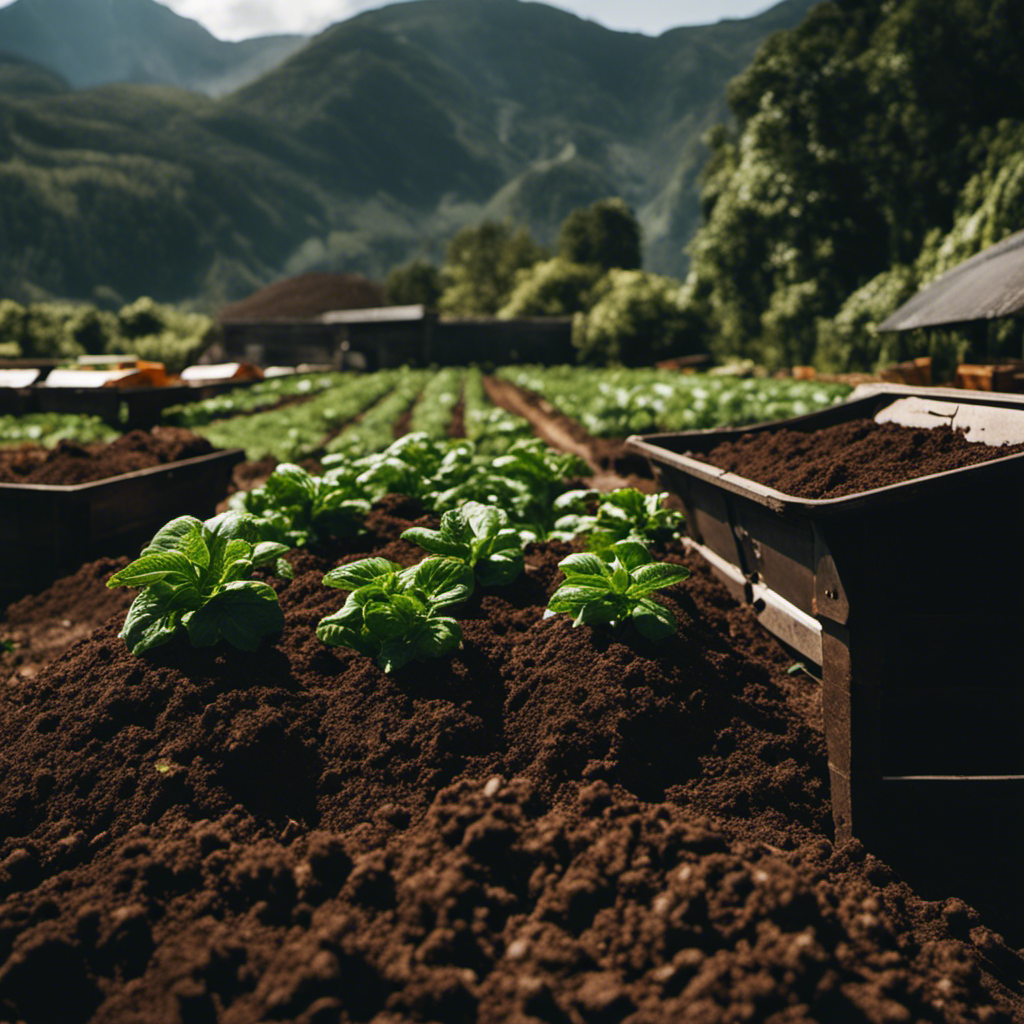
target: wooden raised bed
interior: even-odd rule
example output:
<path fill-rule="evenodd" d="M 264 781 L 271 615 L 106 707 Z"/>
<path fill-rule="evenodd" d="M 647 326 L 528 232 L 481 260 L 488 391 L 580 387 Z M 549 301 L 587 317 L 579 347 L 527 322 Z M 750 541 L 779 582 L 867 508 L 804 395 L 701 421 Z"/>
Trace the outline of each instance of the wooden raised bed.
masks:
<path fill-rule="evenodd" d="M 187 513 L 203 519 L 213 514 L 216 504 L 224 497 L 233 467 L 245 458 L 242 449 L 231 449 L 144 469 L 95 482 L 76 485 L 0 484 L 0 598 L 9 598 L 37 589 L 88 560 L 105 554 L 133 553 L 170 519 Z"/>
<path fill-rule="evenodd" d="M 862 417 L 920 427 L 942 423 L 971 428 L 970 437 L 995 443 L 1024 441 L 1024 397 L 883 384 L 861 387 L 848 403 L 796 419 L 748 428 L 632 437 L 626 447 L 647 456 L 665 484 L 685 503 L 690 540 L 739 599 L 750 603 L 764 625 L 821 675 L 836 839 L 857 837 L 893 864 L 921 869 L 935 843 L 953 843 L 960 873 L 982 883 L 980 874 L 1006 879 L 1018 898 L 1024 896 L 1016 845 L 1006 837 L 1024 809 L 1024 691 L 1019 640 L 1024 551 L 1020 538 L 1024 496 L 1024 453 L 838 498 L 817 501 L 795 497 L 686 456 L 686 451 L 703 453 L 745 431 L 769 431 L 784 426 L 807 432 Z M 940 893 L 950 878 L 925 879 Z"/>
<path fill-rule="evenodd" d="M 163 410 L 169 406 L 195 400 L 198 396 L 194 388 L 186 385 L 174 385 L 165 387 L 116 388 L 112 387 L 38 387 L 34 390 L 39 411 L 44 412 L 98 416 L 109 424 L 127 429 L 146 428 L 159 422 Z M 126 417 L 122 419 L 122 406 Z"/>

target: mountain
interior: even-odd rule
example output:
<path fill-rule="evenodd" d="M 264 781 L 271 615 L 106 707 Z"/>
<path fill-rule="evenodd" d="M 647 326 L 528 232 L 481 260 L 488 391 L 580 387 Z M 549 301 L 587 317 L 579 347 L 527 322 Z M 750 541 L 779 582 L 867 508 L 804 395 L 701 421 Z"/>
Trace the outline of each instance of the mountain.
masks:
<path fill-rule="evenodd" d="M 761 42 L 776 29 L 798 24 L 814 0 L 786 0 L 757 18 L 672 30 L 657 38 L 610 30 L 542 4 L 507 0 L 416 0 L 374 10 L 333 26 L 253 83 L 217 100 L 163 86 L 123 85 L 45 95 L 0 94 L 0 239 L 0 279 L 11 296 L 149 293 L 168 301 L 198 296 L 208 302 L 230 300 L 281 275 L 317 271 L 359 271 L 375 277 L 414 253 L 440 257 L 445 239 L 460 227 L 489 216 L 509 216 L 528 224 L 541 239 L 549 241 L 570 209 L 611 194 L 622 195 L 636 207 L 645 231 L 645 266 L 662 272 L 685 273 L 683 249 L 700 217 L 696 180 L 704 156 L 701 135 L 725 116 L 725 84 L 749 63 Z M 16 4 L 129 5 L 145 11 L 152 0 L 17 0 Z"/>
<path fill-rule="evenodd" d="M 68 82 L 58 74 L 39 64 L 16 55 L 0 51 L 0 94 L 34 96 L 66 92 L 71 88 Z"/>
<path fill-rule="evenodd" d="M 302 35 L 277 35 L 237 42 L 220 41 L 197 22 L 181 17 L 155 0 L 19 0 L 0 10 L 0 38 L 3 50 L 50 68 L 77 88 L 122 82 L 157 83 L 221 94 L 243 85 L 282 61 L 306 41 Z"/>

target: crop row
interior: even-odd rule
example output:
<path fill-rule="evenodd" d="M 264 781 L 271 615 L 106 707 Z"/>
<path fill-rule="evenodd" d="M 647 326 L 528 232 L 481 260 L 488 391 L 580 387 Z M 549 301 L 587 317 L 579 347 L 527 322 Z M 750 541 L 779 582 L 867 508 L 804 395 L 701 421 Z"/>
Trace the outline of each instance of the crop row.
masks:
<path fill-rule="evenodd" d="M 502 453 L 516 440 L 533 437 L 533 429 L 526 419 L 494 405 L 487 398 L 483 383 L 483 375 L 478 367 L 472 367 L 467 371 L 464 389 L 464 420 L 466 436 L 477 445 L 478 450 L 498 454 Z"/>
<path fill-rule="evenodd" d="M 542 396 L 568 416 L 577 420 L 594 436 L 619 437 L 638 432 L 705 429 L 770 421 L 803 415 L 843 400 L 852 388 L 843 384 L 757 378 L 740 379 L 734 376 L 709 374 L 684 374 L 648 369 L 593 369 L 589 368 L 524 366 L 501 368 L 498 375 Z"/>
<path fill-rule="evenodd" d="M 494 406 L 486 396 L 479 368 L 430 370 L 402 368 L 361 375 L 333 374 L 330 388 L 306 401 L 248 415 L 243 414 L 192 427 L 219 447 L 243 447 L 251 460 L 271 455 L 290 462 L 321 451 L 356 455 L 382 451 L 395 439 L 396 425 L 408 414 L 407 429 L 439 441 L 448 438 L 456 406 L 463 401 L 466 436 L 490 454 L 502 454 L 517 439 L 534 437 L 528 421 Z"/>
<path fill-rule="evenodd" d="M 0 447 L 29 444 L 53 447 L 63 440 L 85 443 L 109 441 L 118 436 L 118 432 L 104 423 L 99 417 L 74 414 L 44 413 L 33 413 L 20 416 L 8 415 L 0 416 Z"/>
<path fill-rule="evenodd" d="M 271 455 L 284 460 L 294 460 L 307 457 L 323 447 L 326 438 L 351 422 L 361 413 L 393 391 L 404 371 L 390 370 L 368 375 L 339 373 L 337 382 L 328 390 L 305 402 L 288 405 L 277 409 L 215 421 L 194 429 L 217 447 L 228 448 L 240 447 L 245 449 L 247 458 L 254 461 Z"/>
<path fill-rule="evenodd" d="M 322 451 L 355 455 L 381 451 L 393 441 L 398 423 L 438 441 L 449 436 L 456 407 L 462 402 L 464 434 L 481 451 L 500 456 L 517 440 L 534 436 L 528 421 L 490 403 L 480 369 L 472 367 L 433 370 L 402 368 L 366 374 L 324 373 L 265 381 L 253 387 L 173 411 L 173 421 L 188 426 L 222 448 L 242 447 L 251 461 L 270 456 L 294 462 Z M 842 400 L 851 389 L 838 384 L 695 374 L 691 375 L 645 369 L 516 366 L 499 369 L 498 376 L 538 394 L 597 437 L 620 437 L 635 432 L 699 429 L 783 419 L 808 413 Z M 51 445 L 64 438 L 85 442 L 110 439 L 115 434 L 94 417 L 41 414 L 21 417 L 0 416 L 0 445 L 31 443 Z M 288 397 L 311 396 L 270 409 Z"/>
<path fill-rule="evenodd" d="M 440 439 L 446 437 L 453 419 L 454 411 L 462 396 L 466 371 L 462 368 L 453 367 L 439 370 L 425 385 L 412 411 L 409 426 L 410 431 L 427 433 L 431 438 Z"/>
<path fill-rule="evenodd" d="M 311 396 L 332 388 L 344 382 L 346 375 L 339 373 L 314 373 L 270 378 L 247 387 L 240 388 L 206 400 L 169 407 L 163 414 L 164 420 L 179 426 L 192 428 L 204 425 L 214 420 L 260 411 L 276 405 L 288 398 Z"/>

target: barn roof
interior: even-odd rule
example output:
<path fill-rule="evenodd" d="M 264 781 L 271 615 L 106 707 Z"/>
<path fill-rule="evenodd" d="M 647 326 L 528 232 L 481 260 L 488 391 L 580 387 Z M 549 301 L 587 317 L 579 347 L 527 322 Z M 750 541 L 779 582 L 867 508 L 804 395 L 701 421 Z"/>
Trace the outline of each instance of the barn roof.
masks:
<path fill-rule="evenodd" d="M 1009 316 L 1024 310 L 1024 231 L 1019 231 L 955 267 L 924 288 L 877 326 L 879 331 L 900 331 L 926 327 L 934 327 Z"/>

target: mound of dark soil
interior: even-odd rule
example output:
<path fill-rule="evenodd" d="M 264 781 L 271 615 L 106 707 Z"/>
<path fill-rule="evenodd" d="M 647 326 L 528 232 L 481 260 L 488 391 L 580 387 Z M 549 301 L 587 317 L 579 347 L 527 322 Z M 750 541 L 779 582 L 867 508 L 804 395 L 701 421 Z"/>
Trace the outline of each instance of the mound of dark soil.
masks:
<path fill-rule="evenodd" d="M 772 487 L 784 493 L 811 499 L 830 499 L 1024 452 L 1024 445 L 992 446 L 971 441 L 961 432 L 946 426 L 923 429 L 861 419 L 809 432 L 786 429 L 741 434 L 734 440 L 723 442 L 705 454 L 690 452 L 691 457 Z"/>
<path fill-rule="evenodd" d="M 319 645 L 312 629 L 344 596 L 320 584 L 325 569 L 368 550 L 407 564 L 421 553 L 397 537 L 418 515 L 415 503 L 392 500 L 374 510 L 364 542 L 294 554 L 295 581 L 277 581 L 287 628 L 256 654 L 170 645 L 134 660 L 117 637 L 119 614 L 34 678 L 7 689 L 0 702 L 0 1020 L 189 1022 L 612 1021 L 1007 1021 L 1022 964 L 962 903 L 925 904 L 855 843 L 835 852 L 830 844 L 827 775 L 813 680 L 785 673 L 790 663 L 697 564 L 689 581 L 663 594 L 680 621 L 678 636 L 660 645 L 542 617 L 565 545 L 536 546 L 523 578 L 457 608 L 466 642 L 451 659 L 417 663 L 388 676 L 362 655 Z"/>
<path fill-rule="evenodd" d="M 59 442 L 54 448 L 24 447 L 0 450 L 0 483 L 63 485 L 77 485 L 207 454 L 215 450 L 207 440 L 181 428 L 158 426 L 148 431 L 134 430 L 108 443 L 82 445 L 66 440 Z"/>
<path fill-rule="evenodd" d="M 31 677 L 75 643 L 87 637 L 114 614 L 126 611 L 135 594 L 124 588 L 106 589 L 105 581 L 130 561 L 127 557 L 105 558 L 83 565 L 75 574 L 60 580 L 39 594 L 25 597 L 9 606 L 0 619 L 0 637 L 10 642 L 10 650 L 0 650 L 0 682 Z"/>

